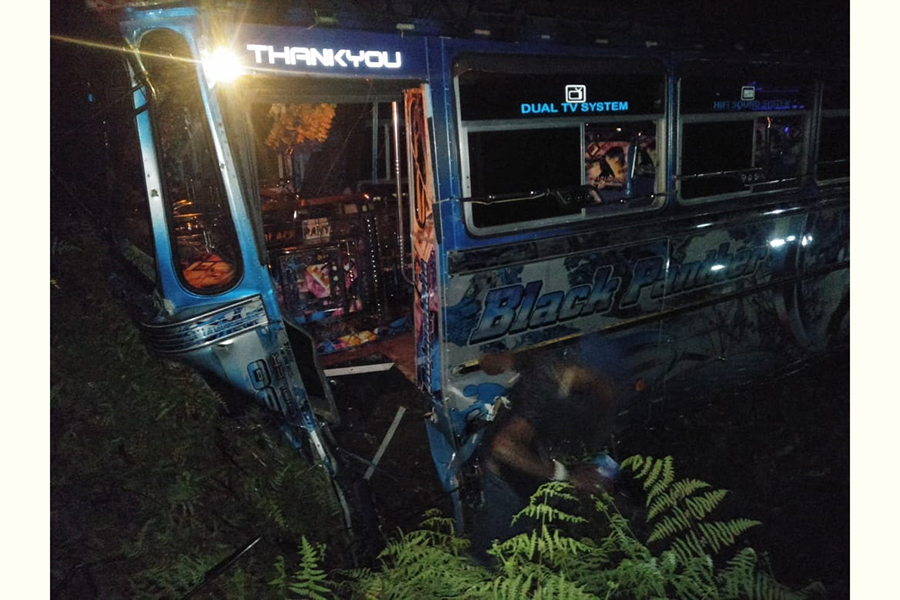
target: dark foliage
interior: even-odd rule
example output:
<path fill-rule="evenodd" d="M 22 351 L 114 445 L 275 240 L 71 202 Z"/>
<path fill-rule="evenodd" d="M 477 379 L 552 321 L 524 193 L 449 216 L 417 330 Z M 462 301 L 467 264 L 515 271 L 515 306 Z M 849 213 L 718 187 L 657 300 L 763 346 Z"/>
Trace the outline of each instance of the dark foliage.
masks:
<path fill-rule="evenodd" d="M 263 416 L 252 410 L 238 416 L 227 416 L 223 401 L 189 368 L 149 355 L 122 305 L 111 296 L 105 283 L 110 260 L 104 245 L 78 215 L 63 208 L 54 211 L 51 232 L 51 585 L 55 598 L 130 597 L 179 597 L 198 584 L 210 568 L 257 537 L 263 538 L 232 567 L 206 588 L 215 597 L 265 597 L 272 592 L 267 582 L 275 576 L 275 555 L 296 553 L 303 536 L 328 543 L 330 548 L 343 548 L 341 520 L 327 478 L 319 467 L 307 464 L 268 427 Z M 340 564 L 341 550 L 330 555 Z"/>

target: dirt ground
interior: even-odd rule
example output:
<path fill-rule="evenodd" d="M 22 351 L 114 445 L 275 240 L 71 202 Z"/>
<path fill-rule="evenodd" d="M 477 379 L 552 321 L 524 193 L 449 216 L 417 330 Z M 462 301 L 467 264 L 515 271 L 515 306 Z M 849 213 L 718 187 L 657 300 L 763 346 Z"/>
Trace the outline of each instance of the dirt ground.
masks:
<path fill-rule="evenodd" d="M 720 508 L 720 518 L 746 517 L 763 522 L 745 535 L 745 541 L 761 554 L 779 581 L 795 589 L 817 581 L 824 585 L 830 598 L 849 598 L 849 488 L 850 484 L 849 435 L 849 350 L 794 374 L 730 396 L 723 396 L 674 419 L 625 432 L 618 439 L 618 455 L 673 456 L 677 478 L 697 478 L 732 492 Z M 361 459 L 372 460 L 400 405 L 407 409 L 369 484 L 383 534 L 416 528 L 425 510 L 436 507 L 450 514 L 450 502 L 439 485 L 429 453 L 424 424 L 426 407 L 414 388 L 396 369 L 382 373 L 336 379 L 335 394 L 344 413 L 344 425 L 335 432 L 349 467 L 363 471 L 368 467 Z"/>

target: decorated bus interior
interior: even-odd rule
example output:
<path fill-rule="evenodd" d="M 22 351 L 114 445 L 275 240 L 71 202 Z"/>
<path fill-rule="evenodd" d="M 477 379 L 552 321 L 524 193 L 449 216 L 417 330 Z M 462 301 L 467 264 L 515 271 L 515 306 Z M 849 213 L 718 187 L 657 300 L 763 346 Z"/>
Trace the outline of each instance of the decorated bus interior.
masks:
<path fill-rule="evenodd" d="M 318 80 L 307 77 L 255 77 L 231 92 L 237 102 L 225 112 L 233 121 L 230 131 L 241 132 L 240 146 L 247 149 L 256 171 L 247 174 L 258 194 L 251 197 L 251 211 L 261 216 L 265 251 L 285 322 L 311 336 L 320 365 L 328 372 L 339 367 L 394 363 L 408 378 L 413 379 L 413 350 L 411 327 L 412 289 L 409 276 L 410 258 L 406 143 L 403 110 L 403 89 L 417 86 L 416 82 L 364 80 Z"/>
<path fill-rule="evenodd" d="M 412 293 L 407 270 L 410 265 L 403 90 L 418 82 L 363 80 L 318 80 L 307 77 L 254 77 L 218 93 L 250 219 L 255 227 L 259 256 L 265 256 L 300 369 L 313 396 L 327 394 L 316 365 L 325 369 L 346 363 L 394 364 L 412 380 L 413 349 L 410 318 Z M 153 58 L 177 52 L 185 43 L 172 33 L 153 32 L 141 46 L 156 92 L 157 130 L 169 169 L 166 177 L 172 196 L 170 212 L 179 276 L 184 286 L 198 294 L 212 294 L 232 287 L 240 276 L 239 246 L 221 185 L 212 168 L 212 143 L 203 127 L 203 107 L 192 63 Z"/>

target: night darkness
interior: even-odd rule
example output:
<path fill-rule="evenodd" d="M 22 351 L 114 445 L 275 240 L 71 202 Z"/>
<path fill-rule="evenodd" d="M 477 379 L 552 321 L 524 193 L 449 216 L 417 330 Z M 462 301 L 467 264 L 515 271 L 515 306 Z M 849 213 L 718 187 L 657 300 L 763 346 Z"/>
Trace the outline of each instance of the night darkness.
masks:
<path fill-rule="evenodd" d="M 447 30 L 465 33 L 489 18 L 497 37 L 514 39 L 533 26 L 557 31 L 571 42 L 583 41 L 589 44 L 597 37 L 607 38 L 612 46 L 657 41 L 661 47 L 674 46 L 688 49 L 699 44 L 710 50 L 742 50 L 779 56 L 792 55 L 845 58 L 849 56 L 850 18 L 848 5 L 838 0 L 727 2 L 692 0 L 681 2 L 598 2 L 579 0 L 564 2 L 473 2 L 383 2 L 383 9 L 372 10 L 379 3 L 359 2 L 296 2 L 305 8 L 322 7 L 327 10 L 368 10 L 381 15 L 395 11 L 398 22 L 404 18 L 424 18 L 446 23 Z M 115 93 L 127 89 L 121 72 L 121 60 L 110 49 L 99 49 L 55 39 L 51 41 L 51 167 L 59 176 L 80 179 L 104 169 L 104 149 L 91 146 L 100 143 L 94 125 L 99 107 L 115 99 Z M 120 45 L 113 17 L 93 14 L 82 1 L 52 0 L 50 34 L 116 46 Z M 262 3 L 273 17 L 293 3 L 283 1 Z M 106 128 L 116 128 L 118 124 L 107 119 Z M 553 25 L 555 16 L 562 16 L 561 25 Z M 78 134 L 82 127 L 95 137 Z M 508 20 L 497 16 L 508 13 Z"/>
<path fill-rule="evenodd" d="M 829 598 L 850 597 L 850 420 L 849 349 L 812 371 L 782 382 L 766 382 L 761 389 L 730 404 L 711 406 L 673 426 L 623 441 L 629 454 L 674 455 L 687 471 L 735 493 L 739 516 L 752 515 L 765 523 L 767 533 L 754 536 L 753 542 L 768 552 L 778 579 L 796 588 L 816 579 L 826 584 Z M 657 40 L 662 48 L 669 43 L 774 55 L 847 60 L 850 54 L 850 2 L 818 0 L 727 2 L 709 0 L 613 2 L 606 1 L 482 2 L 415 0 L 411 2 L 297 2 L 303 6 L 339 10 L 365 9 L 383 15 L 393 10 L 401 19 L 413 17 L 446 21 L 466 32 L 484 16 L 508 13 L 512 21 L 497 34 L 513 37 L 527 23 L 552 19 L 554 12 L 574 18 L 581 13 L 590 27 L 577 29 L 588 38 L 607 37 L 613 45 L 634 40 Z M 115 181 L 141 185 L 139 159 L 128 151 L 132 126 L 113 102 L 128 90 L 118 54 L 111 50 L 52 38 L 50 42 L 50 240 L 62 254 L 79 242 L 66 242 L 72 215 L 81 205 L 101 233 L 115 217 L 104 208 Z M 116 25 L 87 10 L 84 0 L 51 0 L 50 33 L 58 38 L 71 38 L 119 47 Z M 71 555 L 62 560 L 51 551 L 51 591 L 55 598 L 121 597 L 122 589 L 105 589 L 101 574 L 110 566 L 105 563 L 82 568 Z M 85 531 L 97 525 L 86 518 L 65 520 L 51 512 L 51 528 L 65 529 L 65 549 L 94 541 Z M 51 310 L 50 337 L 80 334 L 61 323 L 68 310 L 90 312 L 90 305 L 60 301 Z M 56 361 L 51 351 L 51 393 L 81 376 L 65 370 L 75 363 Z M 736 438 L 759 450 L 762 462 L 749 462 L 745 450 L 728 445 Z M 414 481 L 424 503 L 436 498 L 430 481 Z M 109 517 L 134 536 L 138 527 L 120 513 Z M 392 499 L 386 503 L 411 514 L 427 509 Z M 283 0 L 264 4 L 272 15 L 293 3 Z M 50 422 L 51 450 L 65 426 Z M 51 280 L 58 276 L 54 261 L 72 256 L 50 253 Z M 104 277 L 94 269 L 85 269 L 84 277 Z M 663 435 L 679 449 L 658 445 Z M 415 459 L 427 465 L 430 458 L 422 454 Z M 390 420 L 391 412 L 371 417 Z M 51 544 L 60 545 L 60 538 L 51 534 Z M 51 504 L 61 502 L 51 489 Z M 117 500 L 102 499 L 115 509 Z M 110 565 L 123 558 L 111 555 Z M 90 195 L 96 202 L 78 196 Z"/>

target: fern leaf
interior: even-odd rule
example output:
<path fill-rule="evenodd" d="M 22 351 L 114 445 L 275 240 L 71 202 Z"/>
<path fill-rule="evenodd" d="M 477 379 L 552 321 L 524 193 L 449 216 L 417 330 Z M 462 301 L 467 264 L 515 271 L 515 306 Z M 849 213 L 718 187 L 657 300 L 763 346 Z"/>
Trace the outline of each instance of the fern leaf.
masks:
<path fill-rule="evenodd" d="M 728 491 L 723 489 L 718 489 L 707 492 L 701 496 L 685 498 L 684 503 L 686 508 L 691 517 L 698 521 L 703 519 L 715 509 L 728 493 Z"/>
<path fill-rule="evenodd" d="M 652 466 L 652 458 L 649 457 L 646 459 L 640 455 L 635 455 L 625 458 L 620 465 L 621 470 L 630 469 L 635 473 L 635 478 L 643 478 Z"/>
<path fill-rule="evenodd" d="M 497 600 L 519 600 L 526 597 L 530 593 L 534 577 L 534 573 L 520 574 L 514 577 L 508 577 L 502 576 L 497 578 L 489 584 L 480 588 L 481 592 L 490 592 L 490 598 Z"/>
<path fill-rule="evenodd" d="M 662 540 L 689 529 L 692 525 L 691 519 L 685 512 L 676 507 L 672 511 L 659 522 L 655 526 L 647 541 L 649 543 Z"/>
<path fill-rule="evenodd" d="M 541 582 L 533 597 L 533 600 L 592 600 L 597 597 L 585 592 L 583 587 L 567 579 L 563 573 L 559 574 L 551 574 L 545 580 Z"/>
<path fill-rule="evenodd" d="M 752 580 L 751 586 L 747 595 L 742 597 L 761 600 L 800 600 L 804 596 L 791 591 L 790 589 L 776 581 L 770 576 L 764 573 L 756 573 Z"/>
<path fill-rule="evenodd" d="M 671 549 L 678 555 L 680 560 L 685 564 L 694 558 L 700 556 L 704 556 L 706 553 L 703 542 L 698 537 L 694 531 L 688 531 L 685 535 L 674 540 L 671 545 Z"/>
<path fill-rule="evenodd" d="M 720 572 L 718 577 L 719 585 L 725 599 L 750 598 L 757 562 L 757 556 L 753 548 L 745 548 L 727 561 L 727 568 Z"/>
<path fill-rule="evenodd" d="M 301 542 L 301 561 L 300 570 L 296 572 L 288 586 L 289 590 L 302 598 L 308 598 L 312 600 L 325 600 L 329 597 L 324 595 L 332 592 L 327 574 L 320 568 L 319 563 L 324 555 L 324 546 L 314 546 L 302 535 Z"/>
<path fill-rule="evenodd" d="M 698 527 L 701 533 L 703 540 L 709 544 L 714 553 L 718 553 L 723 547 L 732 545 L 735 542 L 736 538 L 751 528 L 761 524 L 761 522 L 748 519 L 735 519 L 725 522 L 720 521 L 705 523 L 699 523 Z"/>
<path fill-rule="evenodd" d="M 660 461 L 658 461 L 650 475 L 644 483 L 644 489 L 648 490 L 647 505 L 657 496 L 661 493 L 667 490 L 668 486 L 674 481 L 674 475 L 673 460 L 671 456 L 666 456 Z"/>

